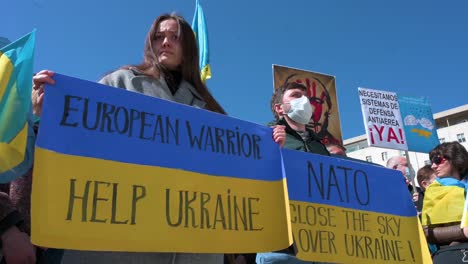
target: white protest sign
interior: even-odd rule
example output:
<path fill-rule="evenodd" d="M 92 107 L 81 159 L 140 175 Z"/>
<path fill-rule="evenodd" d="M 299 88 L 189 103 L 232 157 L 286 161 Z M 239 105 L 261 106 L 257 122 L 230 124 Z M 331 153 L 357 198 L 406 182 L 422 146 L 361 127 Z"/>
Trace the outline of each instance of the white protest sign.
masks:
<path fill-rule="evenodd" d="M 359 94 L 368 143 L 371 146 L 403 150 L 408 150 L 403 124 L 400 112 L 397 94 L 392 92 L 383 91 L 364 88 L 359 88 Z"/>

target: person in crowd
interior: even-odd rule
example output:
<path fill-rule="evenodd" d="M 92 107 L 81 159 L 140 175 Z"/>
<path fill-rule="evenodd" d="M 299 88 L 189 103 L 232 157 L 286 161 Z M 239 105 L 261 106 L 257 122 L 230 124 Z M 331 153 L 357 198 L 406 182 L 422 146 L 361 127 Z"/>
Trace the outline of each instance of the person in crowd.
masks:
<path fill-rule="evenodd" d="M 413 179 L 414 175 L 412 175 L 410 171 L 413 169 L 410 167 L 406 158 L 402 156 L 394 156 L 389 159 L 388 160 L 386 166 L 387 168 L 397 170 L 401 172 L 404 177 L 405 182 L 408 188 L 408 189 L 412 196 L 412 199 L 415 205 L 418 212 L 421 212 L 422 208 L 422 202 L 421 204 L 419 197 L 424 194 L 422 194 L 422 189 L 416 186 L 416 187 L 413 186 L 411 180 Z"/>
<path fill-rule="evenodd" d="M 277 127 L 281 126 L 285 127 L 286 137 L 284 148 L 296 150 L 329 156 L 330 154 L 326 147 L 320 142 L 320 138 L 311 130 L 307 129 L 306 125 L 309 121 L 313 113 L 311 105 L 306 94 L 306 87 L 300 83 L 292 82 L 287 82 L 275 91 L 271 99 L 271 109 L 275 119 L 267 125 Z M 258 253 L 256 257 L 256 263 L 263 264 L 269 263 L 273 264 L 286 263 L 310 263 L 312 262 L 301 261 L 295 257 L 297 250 L 294 244 L 288 248 L 277 252 L 262 253 Z"/>
<path fill-rule="evenodd" d="M 402 156 L 394 156 L 390 158 L 389 158 L 386 165 L 387 168 L 397 170 L 401 172 L 404 177 L 406 183 L 410 192 L 413 193 L 419 190 L 414 190 L 414 188 L 411 183 L 412 176 L 410 172 L 411 171 L 410 167 L 406 158 Z"/>
<path fill-rule="evenodd" d="M 147 35 L 144 47 L 143 61 L 137 65 L 124 66 L 117 70 L 103 77 L 99 83 L 147 95 L 204 109 L 222 114 L 227 113 L 214 98 L 202 81 L 200 75 L 198 50 L 194 33 L 186 20 L 176 14 L 163 14 L 154 21 Z M 223 254 L 168 253 L 147 253 L 79 251 L 67 250 L 63 259 L 63 263 L 190 263 L 223 263 Z M 44 97 L 44 83 L 55 84 L 53 79 L 54 71 L 44 70 L 33 76 L 33 113 L 40 116 Z M 281 147 L 285 140 L 285 128 L 279 127 L 274 129 L 272 137 Z"/>
<path fill-rule="evenodd" d="M 421 190 L 420 194 L 416 192 L 413 195 L 413 199 L 415 203 L 417 208 L 422 208 L 418 210 L 418 216 L 421 217 L 421 212 L 424 201 L 425 189 L 426 191 L 427 187 L 437 178 L 435 171 L 431 168 L 431 165 L 426 165 L 422 167 L 417 171 L 417 175 L 416 177 Z M 436 252 L 438 248 L 437 247 L 436 245 L 428 243 L 429 251 L 432 253 Z"/>
<path fill-rule="evenodd" d="M 432 168 L 432 165 L 426 165 L 424 166 L 418 170 L 417 175 L 417 180 L 420 187 L 424 192 L 430 184 L 435 180 L 437 176 L 435 172 Z"/>
<path fill-rule="evenodd" d="M 437 176 L 434 182 L 427 187 L 425 194 L 422 216 L 423 227 L 428 242 L 436 245 L 440 248 L 434 255 L 434 263 L 463 263 L 464 256 L 463 252 L 468 250 L 468 228 L 460 226 L 465 209 L 466 178 L 468 173 L 468 152 L 459 142 L 447 142 L 439 145 L 432 150 L 429 155 L 432 164 L 432 168 Z"/>
<path fill-rule="evenodd" d="M 333 155 L 341 156 L 345 157 L 347 156 L 346 151 L 346 147 L 345 149 L 342 145 L 334 144 L 327 144 L 326 147 L 329 153 Z"/>
<path fill-rule="evenodd" d="M 285 128 L 286 136 L 286 140 L 283 147 L 289 149 L 297 150 L 329 156 L 330 154 L 324 145 L 321 143 L 319 138 L 314 131 L 306 128 L 306 125 L 309 121 L 313 112 L 312 107 L 306 95 L 306 87 L 302 84 L 294 82 L 286 82 L 284 85 L 277 89 L 275 91 L 271 99 L 271 109 L 276 119 L 267 125 L 274 127 L 281 126 Z"/>
<path fill-rule="evenodd" d="M 435 172 L 431 167 L 431 165 L 425 165 L 425 166 L 419 169 L 417 173 L 416 178 L 418 182 L 419 188 L 417 188 L 417 192 L 413 192 L 413 200 L 417 208 L 419 214 L 421 212 L 426 188 L 435 180 L 436 176 Z"/>
<path fill-rule="evenodd" d="M 387 160 L 386 168 L 397 170 L 401 172 L 404 177 L 405 175 L 405 180 L 407 185 L 410 185 L 410 181 L 409 180 L 410 176 L 410 171 L 408 163 L 406 158 L 402 156 L 393 156 Z"/>

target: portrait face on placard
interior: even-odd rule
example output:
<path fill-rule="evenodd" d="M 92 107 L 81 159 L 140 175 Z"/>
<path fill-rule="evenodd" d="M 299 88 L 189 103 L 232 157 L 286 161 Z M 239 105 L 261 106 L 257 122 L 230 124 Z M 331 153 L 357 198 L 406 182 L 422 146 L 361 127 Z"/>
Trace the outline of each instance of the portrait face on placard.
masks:
<path fill-rule="evenodd" d="M 313 131 L 320 137 L 323 144 L 334 144 L 342 146 L 342 137 L 340 121 L 338 109 L 337 96 L 334 76 L 326 75 L 318 73 L 285 67 L 283 66 L 273 65 L 274 90 L 277 89 L 288 82 L 295 82 L 303 84 L 306 88 L 306 96 L 308 97 L 313 110 L 313 114 L 309 122 L 306 126 Z"/>

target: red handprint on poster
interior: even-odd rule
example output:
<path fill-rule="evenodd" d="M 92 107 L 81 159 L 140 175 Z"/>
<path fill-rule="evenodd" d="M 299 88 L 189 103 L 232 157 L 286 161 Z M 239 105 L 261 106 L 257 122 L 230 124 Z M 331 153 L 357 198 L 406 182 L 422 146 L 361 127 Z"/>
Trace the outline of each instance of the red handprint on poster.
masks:
<path fill-rule="evenodd" d="M 274 65 L 274 75 L 275 89 L 287 82 L 293 81 L 301 84 L 306 87 L 307 95 L 312 106 L 313 110 L 313 114 L 307 127 L 315 132 L 320 137 L 323 144 L 331 144 L 342 145 L 341 131 L 338 111 L 334 77 L 326 75 L 294 69 Z"/>
<path fill-rule="evenodd" d="M 314 110 L 312 117 L 311 124 L 312 124 L 314 128 L 320 125 L 320 123 L 319 122 L 322 116 L 324 100 L 326 96 L 325 90 L 322 89 L 321 92 L 320 97 L 317 96 L 317 82 L 313 81 L 312 82 L 310 78 L 305 78 L 305 84 L 307 91 L 307 95 L 312 106 Z M 302 79 L 297 79 L 296 82 L 304 84 Z"/>

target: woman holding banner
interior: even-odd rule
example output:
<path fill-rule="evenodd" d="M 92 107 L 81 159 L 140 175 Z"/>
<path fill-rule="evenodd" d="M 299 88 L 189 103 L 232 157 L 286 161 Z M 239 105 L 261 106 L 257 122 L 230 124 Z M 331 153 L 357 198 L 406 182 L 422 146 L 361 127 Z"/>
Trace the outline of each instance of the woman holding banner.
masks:
<path fill-rule="evenodd" d="M 226 112 L 213 97 L 201 80 L 200 75 L 198 50 L 194 34 L 190 26 L 182 17 L 172 14 L 164 14 L 156 18 L 149 31 L 145 41 L 143 63 L 136 65 L 124 66 L 102 78 L 100 83 L 192 106 L 223 114 Z M 66 251 L 63 263 L 194 263 L 223 263 L 223 254 L 170 253 L 146 253 L 112 252 Z M 36 115 L 40 115 L 44 96 L 44 83 L 54 84 L 53 76 L 55 72 L 44 70 L 38 73 L 33 79 L 33 110 Z M 284 128 L 277 128 L 272 136 L 277 143 L 284 143 L 285 137 Z"/>
<path fill-rule="evenodd" d="M 427 240 L 429 243 L 438 245 L 439 249 L 434 255 L 434 263 L 463 263 L 468 261 L 468 257 L 464 257 L 464 253 L 468 248 L 468 224 L 466 212 L 465 199 L 466 190 L 467 186 L 466 182 L 468 174 L 468 152 L 460 143 L 456 142 L 442 143 L 432 150 L 429 155 L 432 162 L 432 166 L 437 176 L 436 180 L 428 186 L 425 195 L 422 213 L 422 222 Z"/>

